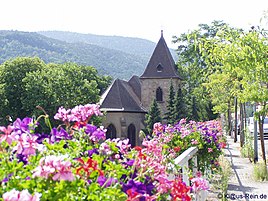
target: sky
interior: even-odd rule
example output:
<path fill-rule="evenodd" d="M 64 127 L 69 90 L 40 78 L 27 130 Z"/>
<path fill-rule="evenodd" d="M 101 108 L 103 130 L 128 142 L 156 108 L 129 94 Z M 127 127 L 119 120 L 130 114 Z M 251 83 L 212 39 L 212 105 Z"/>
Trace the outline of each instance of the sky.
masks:
<path fill-rule="evenodd" d="M 160 36 L 161 30 L 163 30 L 165 39 L 169 46 L 172 47 L 172 36 L 178 36 L 191 30 L 198 28 L 198 24 L 209 24 L 215 20 L 222 20 L 234 27 L 247 29 L 253 25 L 259 25 L 265 11 L 268 11 L 268 0 L 0 0 L 0 30 L 41 31 L 54 30 L 96 34 L 101 35 L 112 35 L 132 37 L 137 37 L 157 42 Z"/>

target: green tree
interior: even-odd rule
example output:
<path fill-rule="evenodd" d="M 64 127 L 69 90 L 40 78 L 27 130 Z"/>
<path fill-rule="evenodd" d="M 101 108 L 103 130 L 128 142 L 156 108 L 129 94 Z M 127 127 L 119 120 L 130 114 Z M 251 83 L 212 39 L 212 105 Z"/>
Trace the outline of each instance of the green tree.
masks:
<path fill-rule="evenodd" d="M 100 90 L 105 88 L 108 84 L 107 78 L 98 75 L 96 70 L 92 67 L 88 66 L 82 66 L 72 63 L 67 63 L 63 64 L 49 64 L 44 68 L 40 70 L 33 72 L 29 73 L 23 80 L 26 90 L 22 97 L 22 101 L 24 109 L 33 115 L 38 115 L 41 111 L 35 109 L 37 105 L 42 107 L 50 115 L 54 115 L 59 107 L 62 106 L 66 108 L 71 108 L 77 105 L 83 104 L 94 103 L 99 101 L 100 94 Z"/>
<path fill-rule="evenodd" d="M 195 96 L 192 97 L 191 108 L 190 119 L 196 121 L 197 121 L 201 118 L 200 117 L 198 109 L 196 100 Z"/>
<path fill-rule="evenodd" d="M 255 103 L 260 105 L 260 111 L 255 114 L 257 119 L 259 120 L 260 133 L 262 153 L 264 162 L 266 162 L 263 135 L 263 123 L 262 121 L 267 114 L 268 110 L 267 106 L 268 94 L 268 72 L 267 59 L 268 45 L 267 33 L 261 29 L 255 29 L 253 26 L 252 29 L 248 31 L 223 30 L 217 34 L 218 37 L 213 40 L 208 41 L 204 41 L 204 48 L 206 53 L 208 48 L 210 51 L 210 55 L 206 54 L 209 60 L 214 60 L 216 64 L 218 61 L 217 70 L 213 73 L 219 75 L 221 74 L 230 79 L 228 83 L 230 87 L 228 92 L 236 98 L 242 103 L 249 102 Z M 217 94 L 224 93 L 222 94 L 229 95 L 226 92 L 218 91 Z M 221 82 L 220 85 L 227 84 L 226 82 Z M 211 69 L 215 69 L 214 65 Z M 218 89 L 214 88 L 215 92 Z"/>
<path fill-rule="evenodd" d="M 173 84 L 172 80 L 170 80 L 169 95 L 168 97 L 167 112 L 165 115 L 165 119 L 167 120 L 167 123 L 174 123 L 174 118 L 173 113 L 175 98 L 175 93 Z"/>
<path fill-rule="evenodd" d="M 199 110 L 198 120 L 207 120 L 217 117 L 214 115 L 210 115 L 213 113 L 212 110 L 213 105 L 211 99 L 204 86 L 203 83 L 205 83 L 208 75 L 212 73 L 208 67 L 206 57 L 204 56 L 200 46 L 202 45 L 202 39 L 207 39 L 214 38 L 219 30 L 228 25 L 221 21 L 215 21 L 210 24 L 212 25 L 204 24 L 200 24 L 198 29 L 182 34 L 178 37 L 174 37 L 174 43 L 179 45 L 178 46 L 177 50 L 179 57 L 177 62 L 179 70 L 184 78 L 185 86 L 187 93 L 185 95 L 190 108 L 193 104 L 193 97 L 195 97 L 195 102 L 196 106 Z"/>
<path fill-rule="evenodd" d="M 149 109 L 148 114 L 147 113 L 145 117 L 146 129 L 146 133 L 149 134 L 151 133 L 153 129 L 153 125 L 158 122 L 161 122 L 162 121 L 160 109 L 159 109 L 156 99 L 154 99 Z"/>
<path fill-rule="evenodd" d="M 185 102 L 185 98 L 183 92 L 181 91 L 183 91 L 181 87 L 179 87 L 177 91 L 173 107 L 173 114 L 172 112 L 173 118 L 173 123 L 177 122 L 178 121 L 183 118 L 187 118 L 188 114 L 187 116 L 187 106 Z"/>
<path fill-rule="evenodd" d="M 68 109 L 81 104 L 95 103 L 99 101 L 100 95 L 110 83 L 111 79 L 110 77 L 100 76 L 95 68 L 88 66 L 83 66 L 72 63 L 58 64 L 46 64 L 38 58 L 18 58 L 7 62 L 0 66 L 2 75 L 0 87 L 1 101 L 1 110 L 2 120 L 4 120 L 6 115 L 10 115 L 14 119 L 18 117 L 23 118 L 26 116 L 38 116 L 44 112 L 37 108 L 42 108 L 43 108 L 52 120 L 54 115 L 59 107 L 63 106 Z"/>
<path fill-rule="evenodd" d="M 3 119 L 5 116 L 9 115 L 13 118 L 22 117 L 29 115 L 23 107 L 23 104 L 21 98 L 25 91 L 25 84 L 23 81 L 27 74 L 44 68 L 45 64 L 43 61 L 38 58 L 19 58 L 21 57 L 15 59 L 9 60 L 0 65 L 0 74 L 1 96 L 6 100 L 0 100 L 4 102 L 4 105 L 1 105 L 1 115 Z"/>

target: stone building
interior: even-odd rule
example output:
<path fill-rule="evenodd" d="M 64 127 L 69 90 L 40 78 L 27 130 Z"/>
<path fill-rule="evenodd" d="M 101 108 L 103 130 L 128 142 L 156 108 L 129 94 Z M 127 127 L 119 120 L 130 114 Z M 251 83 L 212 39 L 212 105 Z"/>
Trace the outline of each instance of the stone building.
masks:
<path fill-rule="evenodd" d="M 134 76 L 128 81 L 116 79 L 104 93 L 101 97 L 100 103 L 101 109 L 106 115 L 103 121 L 103 125 L 107 128 L 107 138 L 130 138 L 130 143 L 134 146 L 140 144 L 139 131 L 145 127 L 144 122 L 146 114 L 153 100 L 156 99 L 163 116 L 167 111 L 167 103 L 171 79 L 174 86 L 175 90 L 180 86 L 181 79 L 179 75 L 173 58 L 163 36 L 163 32 L 161 32 L 161 36 L 157 44 L 146 68 L 144 72 L 140 77 Z"/>

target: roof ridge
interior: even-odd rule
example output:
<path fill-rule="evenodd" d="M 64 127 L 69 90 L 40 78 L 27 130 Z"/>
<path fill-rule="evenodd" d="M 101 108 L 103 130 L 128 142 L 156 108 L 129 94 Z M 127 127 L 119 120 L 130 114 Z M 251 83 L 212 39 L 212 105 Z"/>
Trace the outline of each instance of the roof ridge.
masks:
<path fill-rule="evenodd" d="M 119 100 L 120 98 L 119 102 L 120 101 L 121 108 L 123 108 L 123 105 L 121 95 L 119 84 L 121 80 L 118 78 L 114 81 L 116 81 L 116 88 L 118 92 L 119 96 Z"/>

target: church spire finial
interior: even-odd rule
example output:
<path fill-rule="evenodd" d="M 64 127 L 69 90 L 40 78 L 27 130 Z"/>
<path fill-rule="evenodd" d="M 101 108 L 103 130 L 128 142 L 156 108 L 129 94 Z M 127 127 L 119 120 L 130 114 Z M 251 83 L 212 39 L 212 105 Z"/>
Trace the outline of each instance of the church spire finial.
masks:
<path fill-rule="evenodd" d="M 161 37 L 163 37 L 163 28 L 161 31 Z"/>

